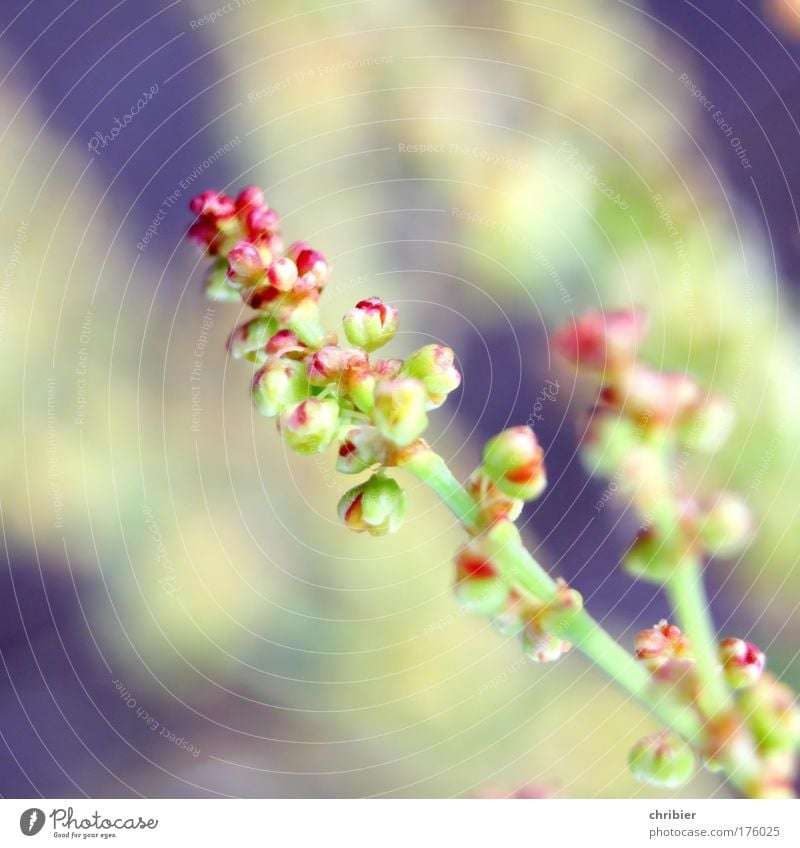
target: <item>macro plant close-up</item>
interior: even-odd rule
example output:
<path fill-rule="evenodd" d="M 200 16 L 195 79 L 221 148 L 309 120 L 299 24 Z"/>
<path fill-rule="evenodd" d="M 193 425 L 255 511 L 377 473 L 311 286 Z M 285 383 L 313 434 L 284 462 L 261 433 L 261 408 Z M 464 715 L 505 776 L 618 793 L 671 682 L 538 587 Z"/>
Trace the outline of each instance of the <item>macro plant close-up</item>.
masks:
<path fill-rule="evenodd" d="M 0 371 L 3 381 L 0 510 L 5 557 L 0 586 L 0 845 L 32 837 L 255 841 L 255 821 L 270 821 L 270 838 L 313 843 L 347 833 L 352 845 L 372 844 L 392 801 L 390 845 L 428 834 L 472 844 L 531 837 L 615 844 L 793 844 L 800 779 L 800 371 L 800 168 L 800 3 L 790 0 L 505 0 L 482 2 L 117 0 L 112 4 L 8 0 L 0 10 L 0 163 L 5 183 L 0 206 Z"/>

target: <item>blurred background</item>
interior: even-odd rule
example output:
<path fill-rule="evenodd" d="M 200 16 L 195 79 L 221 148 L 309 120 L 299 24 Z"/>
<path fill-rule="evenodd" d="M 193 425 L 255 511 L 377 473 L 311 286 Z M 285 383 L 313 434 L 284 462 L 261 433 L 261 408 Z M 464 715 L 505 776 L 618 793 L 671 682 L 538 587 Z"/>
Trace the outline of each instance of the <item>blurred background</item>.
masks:
<path fill-rule="evenodd" d="M 45 3 L 5 0 L 0 15 L 0 167 L 0 368 L 3 390 L 0 490 L 4 560 L 0 575 L 0 790 L 2 796 L 181 796 L 442 797 L 515 792 L 562 797 L 665 795 L 631 780 L 624 761 L 630 745 L 657 725 L 578 655 L 535 667 L 482 619 L 462 615 L 451 597 L 452 557 L 462 534 L 431 496 L 411 484 L 411 517 L 391 539 L 361 538 L 338 526 L 334 504 L 351 481 L 335 475 L 330 456 L 311 461 L 286 455 L 273 427 L 249 405 L 247 368 L 227 362 L 223 345 L 241 310 L 204 301 L 197 252 L 183 240 L 193 193 L 259 183 L 282 216 L 287 237 L 313 242 L 335 266 L 323 308 L 331 326 L 355 300 L 378 293 L 402 308 L 397 354 L 440 338 L 456 350 L 466 380 L 433 419 L 432 438 L 462 478 L 474 468 L 483 440 L 506 425 L 532 419 L 547 453 L 550 490 L 523 514 L 524 536 L 541 561 L 581 590 L 591 611 L 624 643 L 667 612 L 657 589 L 631 580 L 616 566 L 634 531 L 623 503 L 601 503 L 604 484 L 588 478 L 576 457 L 578 422 L 592 395 L 548 354 L 547 334 L 585 308 L 647 304 L 655 322 L 647 352 L 655 365 L 690 372 L 736 401 L 737 435 L 722 456 L 692 460 L 685 472 L 689 488 L 737 487 L 757 513 L 757 537 L 743 558 L 707 567 L 713 615 L 722 634 L 751 638 L 767 651 L 771 669 L 798 688 L 800 356 L 796 301 L 799 277 L 800 4 L 792 0 L 641 0 L 498 0 L 494 2 L 201 0 Z M 724 796 L 728 791 L 707 773 L 674 794 Z"/>

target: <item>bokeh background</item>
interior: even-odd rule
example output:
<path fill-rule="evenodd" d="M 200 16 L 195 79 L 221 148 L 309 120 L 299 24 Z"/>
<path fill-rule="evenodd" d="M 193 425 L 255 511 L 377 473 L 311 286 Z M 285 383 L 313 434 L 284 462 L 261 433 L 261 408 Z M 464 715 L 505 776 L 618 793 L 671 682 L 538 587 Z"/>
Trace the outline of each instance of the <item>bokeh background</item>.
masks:
<path fill-rule="evenodd" d="M 604 484 L 588 478 L 576 457 L 577 424 L 591 394 L 548 354 L 547 334 L 585 308 L 645 303 L 655 321 L 647 352 L 655 364 L 692 373 L 733 398 L 740 418 L 735 439 L 722 455 L 689 463 L 687 486 L 738 488 L 757 513 L 758 534 L 744 557 L 707 567 L 713 613 L 721 633 L 751 638 L 767 650 L 772 669 L 798 688 L 800 361 L 797 326 L 800 75 L 800 5 L 791 0 L 558 0 L 289 2 L 285 0 L 121 0 L 111 3 L 4 0 L 0 14 L 0 370 L 3 392 L 0 480 L 4 561 L 0 576 L 0 794 L 6 796 L 181 796 L 444 797 L 517 791 L 561 797 L 665 795 L 634 783 L 624 765 L 628 748 L 656 724 L 578 655 L 535 667 L 482 620 L 460 614 L 450 594 L 451 560 L 462 534 L 431 496 L 412 484 L 410 520 L 390 539 L 361 538 L 337 525 L 334 503 L 352 481 L 336 476 L 330 456 L 313 461 L 287 456 L 271 425 L 249 406 L 247 368 L 227 365 L 223 343 L 240 309 L 203 301 L 198 255 L 183 239 L 192 194 L 259 182 L 282 215 L 287 236 L 312 241 L 335 265 L 324 308 L 331 325 L 357 299 L 379 293 L 403 310 L 398 353 L 435 338 L 455 347 L 465 376 L 463 387 L 434 418 L 433 438 L 462 478 L 471 471 L 486 436 L 533 416 L 548 459 L 550 489 L 524 513 L 524 535 L 543 563 L 581 589 L 592 612 L 625 643 L 667 611 L 658 590 L 632 581 L 616 567 L 633 531 L 623 502 L 598 506 Z M 728 791 L 707 773 L 674 794 L 724 796 Z"/>

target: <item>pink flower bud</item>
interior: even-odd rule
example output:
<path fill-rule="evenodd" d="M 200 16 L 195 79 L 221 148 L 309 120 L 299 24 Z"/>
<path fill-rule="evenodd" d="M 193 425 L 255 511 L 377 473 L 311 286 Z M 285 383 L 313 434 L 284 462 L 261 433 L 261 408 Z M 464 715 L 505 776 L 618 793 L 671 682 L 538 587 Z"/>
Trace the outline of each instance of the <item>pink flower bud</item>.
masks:
<path fill-rule="evenodd" d="M 213 221 L 218 221 L 225 220 L 234 216 L 236 211 L 236 207 L 233 199 L 223 194 L 213 191 L 207 191 L 195 197 L 190 202 L 190 208 L 193 213 L 198 216 L 203 216 Z"/>
<path fill-rule="evenodd" d="M 270 417 L 280 415 L 289 409 L 294 408 L 309 396 L 310 389 L 303 364 L 286 358 L 272 358 L 254 375 L 251 389 L 253 401 L 263 416 Z"/>
<path fill-rule="evenodd" d="M 322 254 L 317 251 L 310 249 L 304 249 L 297 255 L 296 262 L 298 274 L 302 277 L 310 277 L 318 288 L 322 288 L 327 281 L 329 274 L 329 267 L 325 258 Z"/>
<path fill-rule="evenodd" d="M 753 524 L 750 509 L 740 497 L 730 492 L 721 492 L 716 497 L 702 500 L 698 506 L 699 514 L 697 532 L 701 543 L 710 554 L 726 557 L 737 555 L 742 551 L 753 533 Z"/>
<path fill-rule="evenodd" d="M 387 446 L 377 429 L 371 426 L 361 426 L 349 430 L 340 445 L 336 464 L 336 468 L 339 472 L 349 474 L 359 473 L 375 464 L 384 464 L 388 455 Z"/>
<path fill-rule="evenodd" d="M 207 219 L 201 219 L 193 224 L 188 228 L 187 235 L 190 241 L 203 248 L 208 250 L 211 255 L 216 255 L 219 251 L 219 247 L 222 240 L 218 227 L 211 221 Z"/>
<path fill-rule="evenodd" d="M 399 378 L 390 380 L 379 380 L 375 386 L 373 416 L 375 425 L 384 438 L 399 447 L 404 447 L 414 442 L 426 429 L 428 422 L 426 412 L 427 395 L 424 385 L 418 380 L 407 378 Z"/>
<path fill-rule="evenodd" d="M 403 365 L 403 361 L 399 359 L 389 359 L 385 360 L 376 360 L 371 363 L 371 373 L 378 379 L 392 379 L 399 376 Z"/>
<path fill-rule="evenodd" d="M 636 657 L 652 670 L 657 669 L 669 660 L 675 658 L 687 659 L 691 657 L 691 653 L 688 641 L 679 628 L 662 619 L 658 624 L 637 634 L 634 644 Z"/>
<path fill-rule="evenodd" d="M 399 316 L 398 310 L 394 307 L 384 303 L 378 296 L 359 301 L 345 316 L 343 321 L 345 333 L 350 343 L 369 352 L 374 351 L 390 341 L 397 331 Z"/>
<path fill-rule="evenodd" d="M 301 403 L 289 412 L 283 414 L 280 420 L 280 429 L 288 446 L 298 453 L 308 455 L 322 453 L 328 448 L 337 435 L 339 424 L 339 405 L 333 398 L 322 399 L 311 397 Z"/>
<path fill-rule="evenodd" d="M 231 269 L 236 277 L 248 282 L 255 280 L 263 274 L 267 266 L 258 248 L 249 241 L 241 240 L 228 252 L 228 261 Z"/>
<path fill-rule="evenodd" d="M 675 788 L 686 782 L 693 774 L 695 767 L 695 759 L 692 750 L 676 735 L 666 732 L 644 738 L 638 742 L 630 752 L 628 763 L 633 776 L 639 781 L 667 788 Z"/>
<path fill-rule="evenodd" d="M 242 221 L 246 221 L 246 218 L 250 211 L 257 208 L 267 207 L 263 192 L 258 186 L 252 186 L 244 188 L 237 196 L 235 202 L 236 212 Z"/>
<path fill-rule="evenodd" d="M 381 473 L 377 473 L 364 483 L 348 491 L 339 502 L 338 509 L 340 518 L 347 527 L 358 532 L 367 532 L 374 536 L 380 536 L 397 532 L 402 523 L 406 508 L 406 494 L 395 481 Z"/>
<path fill-rule="evenodd" d="M 719 656 L 727 682 L 734 688 L 742 688 L 750 686 L 760 677 L 765 667 L 766 659 L 764 653 L 751 643 L 737 638 L 726 638 L 719 643 Z"/>
<path fill-rule="evenodd" d="M 698 402 L 700 395 L 699 387 L 691 377 L 680 373 L 662 374 L 646 366 L 637 364 L 624 372 L 616 382 L 605 387 L 601 394 L 602 401 L 638 421 L 643 427 L 655 423 L 677 425 L 689 409 Z"/>
<path fill-rule="evenodd" d="M 291 290 L 295 284 L 298 278 L 298 272 L 295 263 L 286 256 L 278 259 L 271 264 L 267 270 L 267 277 L 271 285 L 275 287 L 278 291 L 287 292 Z"/>
<path fill-rule="evenodd" d="M 436 408 L 442 404 L 448 394 L 457 388 L 461 382 L 461 376 L 454 364 L 455 354 L 449 347 L 437 344 L 430 344 L 418 350 L 405 360 L 402 369 L 402 374 L 421 380 L 425 387 L 429 398 L 428 409 Z"/>
<path fill-rule="evenodd" d="M 638 347 L 646 335 L 649 323 L 645 312 L 638 308 L 606 312 L 594 311 L 585 313 L 557 332 L 552 338 L 552 345 L 556 352 L 577 366 L 595 370 L 614 370 L 633 361 Z"/>
<path fill-rule="evenodd" d="M 271 237 L 277 233 L 280 225 L 278 214 L 274 210 L 264 207 L 257 207 L 252 209 L 247 213 L 245 225 L 249 237 L 253 239 L 261 239 Z"/>
<path fill-rule="evenodd" d="M 288 352 L 297 352 L 301 353 L 307 346 L 299 340 L 298 336 L 292 331 L 288 329 L 283 329 L 274 334 L 268 341 L 266 347 L 266 354 L 273 356 L 278 356 Z"/>
<path fill-rule="evenodd" d="M 521 426 L 506 430 L 493 438 L 486 443 L 483 454 L 483 470 L 506 496 L 529 500 L 539 497 L 546 485 L 546 477 L 543 459 L 543 452 L 537 441 L 534 433 L 529 427 Z"/>
<path fill-rule="evenodd" d="M 312 250 L 308 243 L 301 241 L 295 241 L 286 249 L 286 256 L 296 263 L 300 254 L 307 250 Z"/>
<path fill-rule="evenodd" d="M 341 382 L 348 371 L 352 369 L 365 369 L 367 365 L 367 358 L 365 353 L 359 350 L 342 348 L 335 345 L 329 345 L 322 348 L 311 356 L 308 362 L 308 377 L 314 385 L 336 384 Z"/>

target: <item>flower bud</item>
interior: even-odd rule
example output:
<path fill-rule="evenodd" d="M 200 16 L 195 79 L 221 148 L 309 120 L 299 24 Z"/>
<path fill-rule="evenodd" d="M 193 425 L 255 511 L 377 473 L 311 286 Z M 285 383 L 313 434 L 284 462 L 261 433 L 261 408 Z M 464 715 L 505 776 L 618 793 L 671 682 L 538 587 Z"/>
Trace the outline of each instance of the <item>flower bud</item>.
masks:
<path fill-rule="evenodd" d="M 676 625 L 669 624 L 666 620 L 662 619 L 657 625 L 639 632 L 635 638 L 634 644 L 636 657 L 651 670 L 655 670 L 673 658 L 686 659 L 691 658 L 691 653 L 688 640 Z"/>
<path fill-rule="evenodd" d="M 373 420 L 381 435 L 396 446 L 403 447 L 411 444 L 423 433 L 427 426 L 426 404 L 427 396 L 424 385 L 418 380 L 407 378 L 398 378 L 389 380 L 379 380 L 376 384 L 374 392 L 374 401 Z"/>
<path fill-rule="evenodd" d="M 553 348 L 563 357 L 581 367 L 597 370 L 615 369 L 633 361 L 638 347 L 647 332 L 648 324 L 646 313 L 638 307 L 608 312 L 593 311 L 585 313 L 553 335 L 552 342 Z"/>
<path fill-rule="evenodd" d="M 274 320 L 264 315 L 259 315 L 236 327 L 229 337 L 227 343 L 227 347 L 230 354 L 234 359 L 240 359 L 265 347 L 275 333 L 277 326 Z"/>
<path fill-rule="evenodd" d="M 546 486 L 546 476 L 543 459 L 543 452 L 537 441 L 534 433 L 529 427 L 519 426 L 502 432 L 487 442 L 483 452 L 483 470 L 504 494 L 510 497 L 531 500 L 539 496 Z"/>
<path fill-rule="evenodd" d="M 299 340 L 298 336 L 292 331 L 288 329 L 282 329 L 276 333 L 268 340 L 265 350 L 267 354 L 272 356 L 285 355 L 290 356 L 295 355 L 301 357 L 307 346 Z"/>
<path fill-rule="evenodd" d="M 734 556 L 743 550 L 753 531 L 752 517 L 749 509 L 741 498 L 731 492 L 720 492 L 713 500 L 700 502 L 697 532 L 700 540 L 709 553 L 725 557 Z"/>
<path fill-rule="evenodd" d="M 280 427 L 287 445 L 298 453 L 306 455 L 321 453 L 330 446 L 337 434 L 339 425 L 339 407 L 337 402 L 331 398 L 322 399 L 311 397 L 301 403 L 289 412 L 283 414 L 280 420 Z"/>
<path fill-rule="evenodd" d="M 676 542 L 664 540 L 650 529 L 646 528 L 639 532 L 635 541 L 628 551 L 623 560 L 623 565 L 630 575 L 658 583 L 662 583 L 683 563 L 685 552 Z"/>
<path fill-rule="evenodd" d="M 621 416 L 614 410 L 607 406 L 601 405 L 592 410 L 586 424 L 581 455 L 583 465 L 590 474 L 607 477 L 616 477 L 622 465 L 632 456 L 643 449 L 643 428 L 631 419 Z"/>
<path fill-rule="evenodd" d="M 459 606 L 467 612 L 473 614 L 494 616 L 503 612 L 507 606 L 510 592 L 507 584 L 502 579 L 481 543 L 480 539 L 473 539 L 456 555 L 456 572 L 455 595 Z"/>
<path fill-rule="evenodd" d="M 504 519 L 515 521 L 519 516 L 523 507 L 523 501 L 506 495 L 498 488 L 482 470 L 478 469 L 469 480 L 466 488 L 477 504 L 479 509 L 479 519 L 485 526 Z"/>
<path fill-rule="evenodd" d="M 681 444 L 686 448 L 709 454 L 719 449 L 728 439 L 735 425 L 735 411 L 733 405 L 725 398 L 715 395 L 709 395 L 691 406 L 684 416 L 680 424 L 678 433 Z"/>
<path fill-rule="evenodd" d="M 344 376 L 350 369 L 365 368 L 367 364 L 366 354 L 362 351 L 354 349 L 341 348 L 335 345 L 327 345 L 312 355 L 308 362 L 308 375 L 311 382 L 315 385 L 338 384 L 343 380 Z"/>
<path fill-rule="evenodd" d="M 228 265 L 227 260 L 219 258 L 211 266 L 206 276 L 205 285 L 205 293 L 207 298 L 214 301 L 225 302 L 239 302 L 241 298 L 239 290 L 231 285 L 228 275 Z"/>
<path fill-rule="evenodd" d="M 314 282 L 317 287 L 321 289 L 327 281 L 329 276 L 329 266 L 324 256 L 317 251 L 307 248 L 302 250 L 297 254 L 296 261 L 298 274 L 302 277 L 310 277 Z"/>
<path fill-rule="evenodd" d="M 252 209 L 266 207 L 263 191 L 258 186 L 250 186 L 241 190 L 237 196 L 235 202 L 236 212 L 244 222 L 247 215 Z"/>
<path fill-rule="evenodd" d="M 522 633 L 522 648 L 527 658 L 536 663 L 545 663 L 557 660 L 571 649 L 570 643 L 543 629 L 535 618 L 527 623 Z"/>
<path fill-rule="evenodd" d="M 246 214 L 245 221 L 246 230 L 250 238 L 258 240 L 262 240 L 274 235 L 278 232 L 280 224 L 279 215 L 273 210 L 262 206 L 250 209 Z"/>
<path fill-rule="evenodd" d="M 346 526 L 357 532 L 367 532 L 374 536 L 380 536 L 397 532 L 402 523 L 406 508 L 406 494 L 397 482 L 381 473 L 377 473 L 364 483 L 348 491 L 339 502 L 338 509 L 339 516 Z"/>
<path fill-rule="evenodd" d="M 644 365 L 637 364 L 626 370 L 615 382 L 605 386 L 600 396 L 604 403 L 615 408 L 641 425 L 650 425 L 654 423 L 674 425 L 680 422 L 681 418 L 700 399 L 700 388 L 690 376 L 678 373 L 663 374 Z"/>
<path fill-rule="evenodd" d="M 253 401 L 262 415 L 270 417 L 282 414 L 288 409 L 296 406 L 308 397 L 310 389 L 303 364 L 286 358 L 271 358 L 254 376 L 251 389 Z"/>
<path fill-rule="evenodd" d="M 765 751 L 792 751 L 800 741 L 800 712 L 795 695 L 789 687 L 767 672 L 763 674 L 754 684 L 739 693 L 739 707 L 742 715 L 747 717 L 748 724 L 752 729 L 759 747 Z"/>
<path fill-rule="evenodd" d="M 388 452 L 385 442 L 375 427 L 369 426 L 353 427 L 347 432 L 339 447 L 336 470 L 342 473 L 353 474 L 363 471 L 376 463 L 383 464 L 386 460 Z"/>
<path fill-rule="evenodd" d="M 428 395 L 428 408 L 432 409 L 442 405 L 448 394 L 457 388 L 461 382 L 461 376 L 454 364 L 455 353 L 449 347 L 438 344 L 430 344 L 418 350 L 405 360 L 401 372 L 405 376 L 413 377 L 423 382 Z"/>
<path fill-rule="evenodd" d="M 733 688 L 742 688 L 750 686 L 759 679 L 764 669 L 766 661 L 765 655 L 753 644 L 737 638 L 726 638 L 719 643 L 719 656 L 725 678 Z"/>
<path fill-rule="evenodd" d="M 204 217 L 215 222 L 225 220 L 234 216 L 236 209 L 233 199 L 224 194 L 213 191 L 207 191 L 193 198 L 192 198 L 189 205 L 191 210 L 195 215 Z"/>
<path fill-rule="evenodd" d="M 399 316 L 398 310 L 394 307 L 384 303 L 379 297 L 372 297 L 367 299 L 359 301 L 343 318 L 344 331 L 349 342 L 355 346 L 369 352 L 374 351 L 390 341 L 397 331 Z"/>
<path fill-rule="evenodd" d="M 253 285 L 263 274 L 268 266 L 257 246 L 246 240 L 241 240 L 228 253 L 228 262 L 235 278 L 239 278 L 248 285 Z"/>
<path fill-rule="evenodd" d="M 267 278 L 270 284 L 279 291 L 283 292 L 287 292 L 291 290 L 295 284 L 298 278 L 298 273 L 297 268 L 292 260 L 285 256 L 274 261 L 267 269 Z"/>
<path fill-rule="evenodd" d="M 666 732 L 643 738 L 635 745 L 629 754 L 628 763 L 634 778 L 639 781 L 667 788 L 677 788 L 687 781 L 693 774 L 695 767 L 695 760 L 693 752 L 681 739 L 673 734 Z"/>

